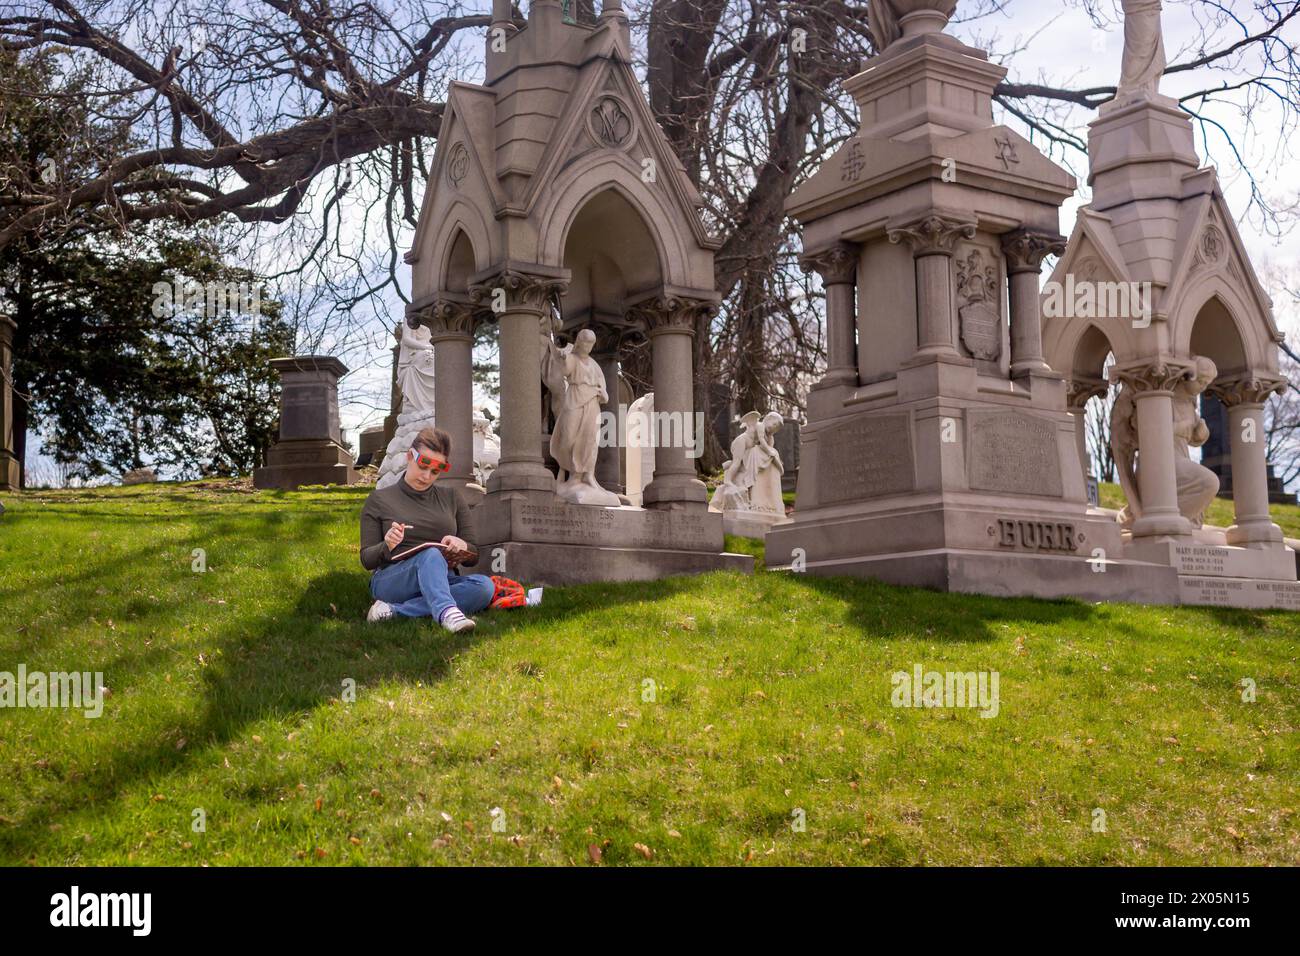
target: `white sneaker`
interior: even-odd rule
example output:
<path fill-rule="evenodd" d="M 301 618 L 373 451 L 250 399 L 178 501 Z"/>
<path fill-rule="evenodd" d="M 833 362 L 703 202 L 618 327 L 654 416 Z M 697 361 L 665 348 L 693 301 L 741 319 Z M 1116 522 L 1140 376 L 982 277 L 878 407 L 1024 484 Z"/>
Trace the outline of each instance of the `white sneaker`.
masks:
<path fill-rule="evenodd" d="M 372 605 L 367 614 L 367 622 L 374 623 L 390 619 L 394 616 L 394 612 L 390 604 L 382 601 L 376 600 Z"/>
<path fill-rule="evenodd" d="M 443 628 L 453 633 L 457 633 L 472 630 L 475 626 L 475 621 L 465 616 L 458 607 L 452 606 L 444 611 L 440 617 L 439 622 Z"/>
<path fill-rule="evenodd" d="M 543 588 L 538 587 L 530 589 L 526 592 L 526 606 L 531 607 L 540 605 L 542 602 Z"/>

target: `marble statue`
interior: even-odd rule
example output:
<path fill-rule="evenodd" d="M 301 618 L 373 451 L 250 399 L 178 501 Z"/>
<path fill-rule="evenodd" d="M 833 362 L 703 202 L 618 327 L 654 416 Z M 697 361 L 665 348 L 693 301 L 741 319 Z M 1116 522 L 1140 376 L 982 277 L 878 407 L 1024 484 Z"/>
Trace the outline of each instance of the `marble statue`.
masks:
<path fill-rule="evenodd" d="M 500 441 L 492 429 L 492 422 L 485 415 L 475 415 L 473 422 L 474 470 L 476 480 L 479 485 L 484 486 L 499 463 L 500 455 Z"/>
<path fill-rule="evenodd" d="M 634 401 L 629 407 L 625 422 L 624 451 L 627 495 L 630 504 L 638 507 L 642 506 L 644 489 L 653 479 L 655 467 L 654 408 L 654 392 L 649 392 Z"/>
<path fill-rule="evenodd" d="M 550 442 L 550 452 L 559 467 L 556 492 L 561 499 L 578 504 L 617 506 L 621 503 L 615 493 L 601 488 L 594 477 L 599 444 L 601 404 L 608 401 L 604 372 L 590 354 L 596 340 L 595 332 L 582 328 L 572 345 L 560 348 L 550 336 L 547 341 L 548 358 L 544 364 L 544 378 L 552 393 L 552 404 L 556 411 L 556 419 Z M 554 370 L 563 367 L 563 393 L 557 393 Z"/>
<path fill-rule="evenodd" d="M 1124 41 L 1121 70 L 1116 99 L 1121 100 L 1142 96 L 1153 96 L 1158 93 L 1158 83 L 1166 65 L 1161 24 L 1161 0 L 1122 0 L 1124 19 Z"/>
<path fill-rule="evenodd" d="M 1204 357 L 1195 357 L 1195 373 L 1174 385 L 1173 415 L 1174 467 L 1179 512 L 1198 529 L 1203 525 L 1204 511 L 1217 495 L 1220 481 L 1214 472 L 1191 459 L 1190 449 L 1204 444 L 1209 439 L 1209 427 L 1198 414 L 1197 398 L 1218 375 L 1214 361 Z M 1111 443 L 1120 484 L 1128 501 L 1120 516 L 1121 523 L 1128 526 L 1143 513 L 1139 479 L 1141 464 L 1140 444 L 1137 427 L 1136 402 L 1132 390 L 1125 385 L 1117 395 L 1111 418 Z"/>
<path fill-rule="evenodd" d="M 1219 478 L 1214 472 L 1190 458 L 1190 448 L 1203 446 L 1210 434 L 1207 423 L 1199 415 L 1198 398 L 1218 375 L 1215 363 L 1207 357 L 1197 357 L 1195 361 L 1195 377 L 1182 381 L 1175 386 L 1174 411 L 1175 471 L 1179 512 L 1189 518 L 1195 527 L 1202 527 L 1206 509 L 1218 494 Z"/>
<path fill-rule="evenodd" d="M 731 458 L 724 466 L 723 477 L 710 502 L 710 510 L 724 514 L 724 527 L 727 532 L 749 537 L 762 537 L 767 528 L 775 524 L 788 523 L 781 491 L 782 459 L 770 440 L 783 424 L 783 416 L 773 411 L 761 417 L 757 411 L 751 411 L 741 418 L 742 432 L 731 443 Z"/>
<path fill-rule="evenodd" d="M 398 359 L 397 378 L 402 401 L 394 436 L 387 447 L 376 484 L 379 489 L 395 483 L 406 468 L 406 452 L 420 430 L 435 425 L 434 402 L 434 350 L 429 329 L 422 325 L 413 328 L 405 321 L 400 321 L 393 332 L 400 342 Z"/>
<path fill-rule="evenodd" d="M 409 409 L 421 409 L 431 412 L 434 408 L 434 349 L 429 328 L 423 325 L 412 328 L 405 322 L 400 322 L 400 346 L 398 368 L 398 382 L 403 398 L 403 407 Z"/>

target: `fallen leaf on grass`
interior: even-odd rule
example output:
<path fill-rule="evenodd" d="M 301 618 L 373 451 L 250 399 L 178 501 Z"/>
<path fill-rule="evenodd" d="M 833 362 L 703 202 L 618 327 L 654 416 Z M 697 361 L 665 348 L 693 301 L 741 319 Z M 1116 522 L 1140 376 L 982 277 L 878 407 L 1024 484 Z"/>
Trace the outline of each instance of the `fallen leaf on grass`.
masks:
<path fill-rule="evenodd" d="M 589 844 L 587 851 L 588 857 L 591 863 L 596 864 L 600 864 L 602 860 L 603 855 L 599 846 L 595 844 Z"/>
<path fill-rule="evenodd" d="M 634 850 L 647 860 L 651 859 L 653 855 L 653 851 L 646 845 L 638 842 L 639 843 L 634 843 Z"/>

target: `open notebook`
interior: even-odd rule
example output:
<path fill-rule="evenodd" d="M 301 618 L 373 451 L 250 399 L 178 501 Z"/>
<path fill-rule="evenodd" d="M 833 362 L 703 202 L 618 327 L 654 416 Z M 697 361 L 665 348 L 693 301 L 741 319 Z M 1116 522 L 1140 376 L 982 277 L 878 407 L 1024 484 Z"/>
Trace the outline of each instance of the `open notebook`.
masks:
<path fill-rule="evenodd" d="M 397 552 L 391 556 L 391 560 L 395 562 L 404 560 L 428 548 L 435 548 L 441 551 L 447 559 L 449 565 L 466 564 L 474 565 L 478 559 L 478 553 L 472 551 L 466 556 L 462 553 L 454 551 L 438 542 L 426 542 Z"/>

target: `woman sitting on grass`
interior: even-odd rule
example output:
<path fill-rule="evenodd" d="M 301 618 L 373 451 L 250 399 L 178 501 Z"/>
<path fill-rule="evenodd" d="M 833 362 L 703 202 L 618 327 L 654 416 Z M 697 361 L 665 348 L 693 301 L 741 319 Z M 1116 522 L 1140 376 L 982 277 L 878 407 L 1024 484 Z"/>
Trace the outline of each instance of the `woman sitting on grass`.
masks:
<path fill-rule="evenodd" d="M 362 566 L 371 571 L 370 591 L 375 600 L 366 618 L 373 623 L 396 615 L 413 617 L 432 616 L 449 632 L 472 630 L 476 622 L 469 616 L 487 608 L 495 593 L 492 578 L 479 574 L 457 575 L 452 570 L 466 560 L 475 561 L 473 513 L 453 487 L 436 485 L 436 478 L 449 468 L 450 436 L 438 428 L 421 429 L 407 455 L 407 469 L 396 483 L 370 493 L 361 512 L 360 555 Z"/>

